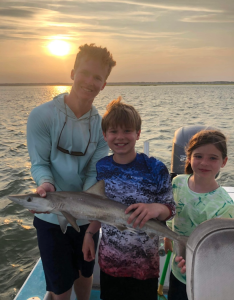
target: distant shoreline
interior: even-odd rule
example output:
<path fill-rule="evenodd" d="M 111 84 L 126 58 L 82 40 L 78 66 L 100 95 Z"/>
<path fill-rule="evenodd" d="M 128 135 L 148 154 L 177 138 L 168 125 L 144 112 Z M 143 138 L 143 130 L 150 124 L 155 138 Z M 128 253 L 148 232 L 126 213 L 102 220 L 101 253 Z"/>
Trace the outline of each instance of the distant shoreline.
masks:
<path fill-rule="evenodd" d="M 108 81 L 107 86 L 153 86 L 172 85 L 234 85 L 234 81 L 215 81 L 213 82 L 109 82 Z M 0 83 L 0 86 L 72 86 L 72 83 Z"/>

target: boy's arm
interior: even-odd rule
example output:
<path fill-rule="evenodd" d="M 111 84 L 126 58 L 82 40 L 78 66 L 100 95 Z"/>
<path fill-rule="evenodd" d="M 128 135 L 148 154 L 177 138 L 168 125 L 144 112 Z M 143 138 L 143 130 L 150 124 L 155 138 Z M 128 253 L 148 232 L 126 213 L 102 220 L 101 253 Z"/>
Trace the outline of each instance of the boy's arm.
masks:
<path fill-rule="evenodd" d="M 93 236 L 101 227 L 101 223 L 98 221 L 91 221 L 91 222 L 85 233 L 82 249 L 82 251 L 84 255 L 84 260 L 88 261 L 89 262 L 95 259 L 95 248 L 94 243 Z"/>
<path fill-rule="evenodd" d="M 55 184 L 52 173 L 51 174 L 50 163 L 51 142 L 50 129 L 52 120 L 50 115 L 48 118 L 48 107 L 44 105 L 37 107 L 30 113 L 27 123 L 27 142 L 28 150 L 31 162 L 31 173 L 38 187 L 37 192 L 40 196 L 45 197 L 47 192 L 55 190 Z"/>
<path fill-rule="evenodd" d="M 128 219 L 128 224 L 131 224 L 136 217 L 135 223 L 134 221 L 133 226 L 135 229 L 138 225 L 141 229 L 149 219 L 156 218 L 161 221 L 165 221 L 166 220 L 171 216 L 171 212 L 167 205 L 156 203 L 152 203 L 148 204 L 144 203 L 137 203 L 129 206 L 125 211 L 127 215 L 131 210 L 135 210 L 134 211 Z"/>
<path fill-rule="evenodd" d="M 135 223 L 134 221 L 133 227 L 136 228 L 138 224 L 141 229 L 147 221 L 152 218 L 156 218 L 161 221 L 166 221 L 174 217 L 175 213 L 175 204 L 174 199 L 172 193 L 172 187 L 171 183 L 170 176 L 166 167 L 164 164 L 155 160 L 156 164 L 154 169 L 156 173 L 152 175 L 155 182 L 155 186 L 157 186 L 157 194 L 155 194 L 155 203 L 139 203 L 133 204 L 128 207 L 125 212 L 127 215 L 131 210 L 135 210 L 128 219 L 129 225 L 136 218 Z"/>
<path fill-rule="evenodd" d="M 31 162 L 31 171 L 33 178 L 38 186 L 45 182 L 48 182 L 54 185 L 54 180 L 50 168 L 50 163 L 51 141 L 50 131 L 51 123 L 51 118 L 48 118 L 43 109 L 46 107 L 42 105 L 33 109 L 28 118 L 27 125 L 27 142 L 28 150 Z"/>
<path fill-rule="evenodd" d="M 97 174 L 96 169 L 96 164 L 99 160 L 108 155 L 109 149 L 109 147 L 104 139 L 101 129 L 99 132 L 100 137 L 98 142 L 97 147 L 93 155 L 86 168 L 86 170 L 85 174 L 86 178 L 84 183 L 83 188 L 84 191 L 88 189 L 93 185 L 95 184 L 97 180 L 96 179 Z"/>

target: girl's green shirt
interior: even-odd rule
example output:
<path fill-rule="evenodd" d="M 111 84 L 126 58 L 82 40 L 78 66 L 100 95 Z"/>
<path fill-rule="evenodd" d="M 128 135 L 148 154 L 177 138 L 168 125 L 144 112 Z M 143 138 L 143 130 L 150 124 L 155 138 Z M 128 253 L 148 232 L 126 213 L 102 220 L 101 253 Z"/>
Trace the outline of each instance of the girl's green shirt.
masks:
<path fill-rule="evenodd" d="M 234 218 L 234 203 L 232 199 L 226 191 L 221 187 L 220 187 L 213 191 L 208 193 L 197 193 L 191 190 L 188 185 L 188 180 L 191 175 L 179 175 L 172 180 L 173 194 L 176 206 L 176 215 L 173 220 L 167 222 L 168 227 L 177 233 L 181 235 L 189 236 L 198 225 L 207 220 L 214 218 Z M 172 271 L 175 277 L 182 282 L 186 284 L 186 274 L 181 274 L 180 270 L 175 262 L 175 255 L 174 253 L 172 263 Z"/>

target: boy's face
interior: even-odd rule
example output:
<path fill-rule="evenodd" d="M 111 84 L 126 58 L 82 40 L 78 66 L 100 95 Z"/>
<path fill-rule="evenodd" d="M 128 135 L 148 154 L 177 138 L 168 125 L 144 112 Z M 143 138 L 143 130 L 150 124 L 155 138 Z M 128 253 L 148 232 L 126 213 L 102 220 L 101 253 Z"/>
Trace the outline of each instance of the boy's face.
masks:
<path fill-rule="evenodd" d="M 109 127 L 105 134 L 103 131 L 104 138 L 108 145 L 114 153 L 114 157 L 117 158 L 118 156 L 118 162 L 121 163 L 120 159 L 124 158 L 125 160 L 126 156 L 130 161 L 134 160 L 136 154 L 135 147 L 136 141 L 139 140 L 140 135 L 140 131 L 138 132 L 137 133 L 135 129 L 122 127 L 118 126 L 117 128 L 113 128 Z"/>
<path fill-rule="evenodd" d="M 90 58 L 86 57 L 82 57 L 77 68 L 71 72 L 71 77 L 74 81 L 72 88 L 72 90 L 75 94 L 77 98 L 80 101 L 88 102 L 92 103 L 94 99 L 102 89 L 104 89 L 108 72 L 108 66 L 103 65 L 100 61 Z"/>

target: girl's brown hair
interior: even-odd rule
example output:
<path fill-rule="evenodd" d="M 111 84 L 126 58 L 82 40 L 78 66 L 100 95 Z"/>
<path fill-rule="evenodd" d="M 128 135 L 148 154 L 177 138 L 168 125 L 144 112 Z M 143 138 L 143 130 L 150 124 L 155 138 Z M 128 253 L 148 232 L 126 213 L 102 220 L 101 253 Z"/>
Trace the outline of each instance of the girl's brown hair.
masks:
<path fill-rule="evenodd" d="M 106 111 L 103 116 L 102 121 L 102 130 L 105 134 L 110 127 L 113 128 L 117 128 L 118 126 L 122 127 L 123 126 L 126 128 L 130 128 L 135 130 L 138 132 L 141 128 L 141 118 L 139 114 L 135 109 L 133 106 L 121 102 L 121 97 L 118 97 L 118 99 L 112 101 L 107 105 L 106 110 Z"/>
<path fill-rule="evenodd" d="M 202 130 L 194 135 L 190 140 L 188 144 L 185 149 L 186 155 L 187 156 L 185 164 L 185 174 L 193 174 L 193 170 L 192 170 L 190 162 L 192 154 L 193 151 L 199 147 L 208 144 L 213 144 L 221 153 L 224 160 L 227 156 L 227 142 L 226 138 L 224 134 L 218 130 Z"/>

